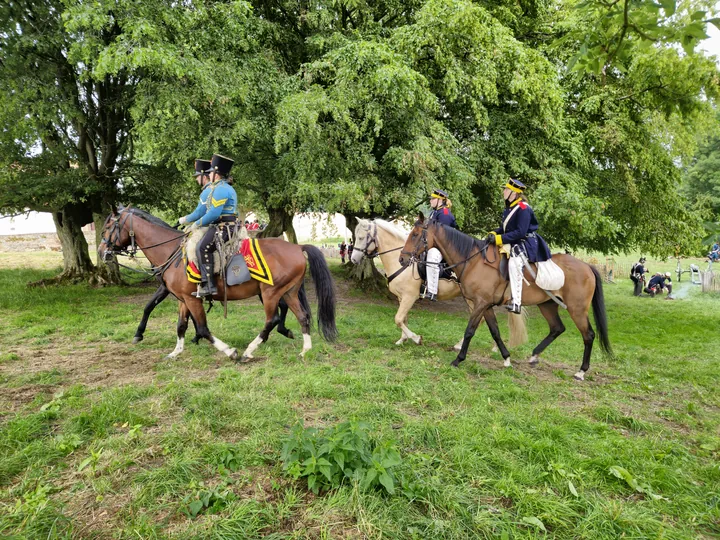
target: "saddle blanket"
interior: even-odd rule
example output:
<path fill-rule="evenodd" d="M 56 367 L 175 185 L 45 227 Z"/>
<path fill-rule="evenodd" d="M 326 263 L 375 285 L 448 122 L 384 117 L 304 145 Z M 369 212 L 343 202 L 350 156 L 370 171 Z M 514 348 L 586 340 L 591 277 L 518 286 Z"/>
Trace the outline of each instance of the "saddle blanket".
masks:
<path fill-rule="evenodd" d="M 562 288 L 564 284 L 565 278 L 563 270 L 555 263 L 550 259 L 547 261 L 537 263 L 537 274 L 535 284 L 542 289 L 552 291 L 556 291 Z"/>
<path fill-rule="evenodd" d="M 256 280 L 269 285 L 274 285 L 272 274 L 262 253 L 258 240 L 253 238 L 246 238 L 241 241 L 239 249 L 235 255 L 240 255 L 244 260 L 251 277 Z M 200 272 L 195 260 L 188 260 L 186 267 L 186 274 L 190 282 L 195 283 L 200 283 Z M 232 258 L 226 270 L 226 276 L 232 269 L 234 257 Z M 215 264 L 216 274 L 220 274 L 216 258 Z"/>

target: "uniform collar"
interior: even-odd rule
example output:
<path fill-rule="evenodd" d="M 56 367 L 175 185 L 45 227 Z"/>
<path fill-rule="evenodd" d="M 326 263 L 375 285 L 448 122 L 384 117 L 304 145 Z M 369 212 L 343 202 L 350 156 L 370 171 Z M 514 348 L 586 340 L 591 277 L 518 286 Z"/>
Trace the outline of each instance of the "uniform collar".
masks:
<path fill-rule="evenodd" d="M 511 203 L 510 203 L 509 207 L 511 208 L 517 205 L 521 202 L 522 202 L 522 198 L 518 197 Z"/>

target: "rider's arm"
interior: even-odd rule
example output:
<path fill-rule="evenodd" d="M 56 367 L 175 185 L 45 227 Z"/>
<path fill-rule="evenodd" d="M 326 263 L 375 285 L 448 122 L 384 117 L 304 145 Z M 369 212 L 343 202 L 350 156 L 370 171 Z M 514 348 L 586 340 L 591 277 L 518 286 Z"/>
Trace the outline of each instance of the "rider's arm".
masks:
<path fill-rule="evenodd" d="M 517 225 L 516 229 L 501 235 L 502 240 L 502 244 L 511 244 L 519 241 L 527 237 L 528 231 L 531 221 L 531 210 L 519 208 L 517 215 Z"/>
<path fill-rule="evenodd" d="M 191 214 L 187 215 L 185 219 L 187 223 L 191 223 L 196 221 L 201 218 L 202 218 L 206 211 L 206 205 L 200 202 L 196 208 Z"/>
<path fill-rule="evenodd" d="M 222 214 L 223 207 L 228 199 L 228 193 L 222 188 L 225 186 L 218 186 L 208 197 L 207 203 L 206 205 L 208 209 L 204 216 L 200 220 L 200 226 L 206 226 L 218 220 Z"/>

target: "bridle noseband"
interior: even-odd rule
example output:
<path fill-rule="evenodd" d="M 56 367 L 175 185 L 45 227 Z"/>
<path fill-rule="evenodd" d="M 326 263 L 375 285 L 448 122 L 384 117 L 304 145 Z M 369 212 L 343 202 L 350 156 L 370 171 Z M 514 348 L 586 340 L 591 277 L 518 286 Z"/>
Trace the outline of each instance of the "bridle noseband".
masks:
<path fill-rule="evenodd" d="M 107 239 L 104 234 L 100 245 L 107 245 L 103 256 L 104 260 L 108 262 L 112 259 L 112 255 L 122 254 L 133 258 L 137 253 L 138 246 L 136 245 L 132 219 L 133 214 L 127 211 L 121 223 L 122 214 L 111 214 L 106 222 L 105 228 L 107 228 L 107 224 L 110 219 L 113 222 Z M 127 222 L 130 218 L 129 233 L 131 245 L 129 249 L 119 245 L 121 233 Z"/>
<path fill-rule="evenodd" d="M 369 225 L 366 231 L 365 239 L 365 247 L 358 250 L 366 257 L 370 259 L 389 253 L 400 250 L 403 246 L 384 251 L 379 251 L 379 243 L 377 235 L 377 224 L 374 220 L 369 222 Z M 372 250 L 369 249 L 371 242 L 374 246 Z"/>
<path fill-rule="evenodd" d="M 402 250 L 400 255 L 406 255 L 410 257 L 409 263 L 411 263 L 419 260 L 419 256 L 423 253 L 428 251 L 427 232 L 428 226 L 427 222 L 421 226 L 422 232 L 421 237 L 418 239 L 413 248 L 413 251 Z M 419 251 L 419 247 L 422 242 L 422 251 Z"/>

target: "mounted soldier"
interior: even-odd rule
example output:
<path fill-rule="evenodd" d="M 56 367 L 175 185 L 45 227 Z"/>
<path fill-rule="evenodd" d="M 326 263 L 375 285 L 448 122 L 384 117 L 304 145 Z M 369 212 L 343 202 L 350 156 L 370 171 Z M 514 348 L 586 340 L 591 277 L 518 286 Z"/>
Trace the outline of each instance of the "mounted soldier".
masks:
<path fill-rule="evenodd" d="M 526 188 L 525 184 L 516 179 L 511 178 L 504 187 L 503 196 L 505 204 L 505 209 L 502 215 L 502 226 L 490 233 L 487 239 L 500 247 L 506 244 L 510 246 L 509 272 L 512 300 L 505 308 L 518 315 L 521 311 L 522 288 L 524 267 L 523 255 L 527 258 L 528 262 L 535 263 L 551 260 L 551 254 L 546 242 L 537 232 L 539 227 L 538 222 L 533 211 L 523 193 Z"/>
<path fill-rule="evenodd" d="M 450 209 L 452 205 L 447 193 L 440 189 L 435 189 L 430 196 L 430 205 L 433 210 L 429 217 L 429 221 L 435 221 L 453 228 L 458 229 L 456 220 Z M 433 248 L 427 251 L 427 263 L 426 267 L 427 277 L 427 288 L 425 297 L 432 301 L 437 301 L 440 273 L 440 265 L 442 261 L 442 256 L 440 252 L 437 248 Z"/>
<path fill-rule="evenodd" d="M 196 160 L 196 174 L 199 182 L 204 188 L 200 196 L 200 202 L 192 213 L 179 219 L 180 224 L 191 224 L 189 232 L 201 227 L 209 227 L 197 245 L 197 257 L 200 265 L 201 283 L 196 294 L 197 297 L 211 296 L 217 293 L 214 274 L 215 233 L 219 231 L 222 241 L 226 242 L 235 231 L 237 216 L 237 194 L 227 180 L 234 161 L 226 157 L 214 154 L 207 169 L 200 174 L 197 173 L 198 165 Z"/>

